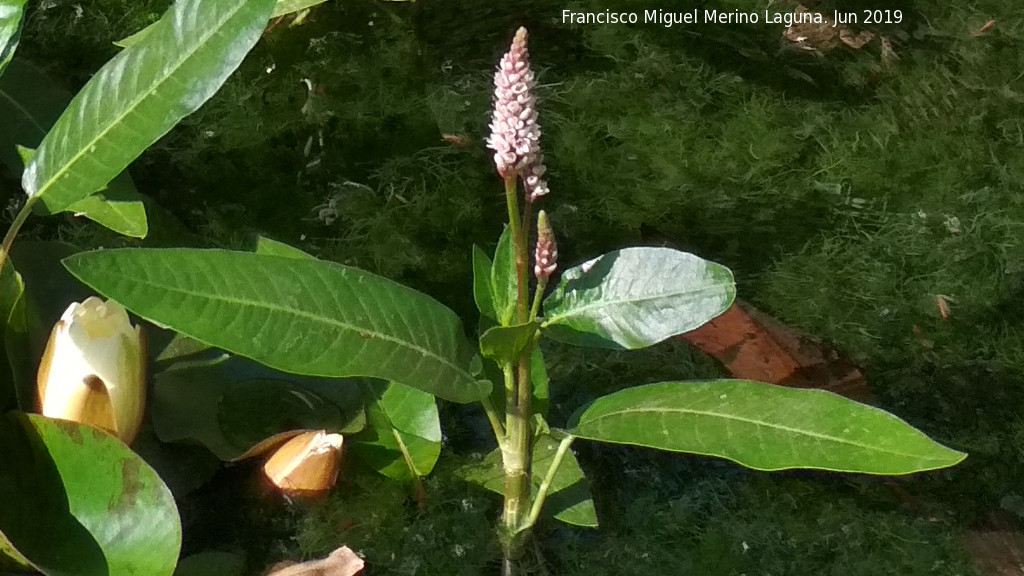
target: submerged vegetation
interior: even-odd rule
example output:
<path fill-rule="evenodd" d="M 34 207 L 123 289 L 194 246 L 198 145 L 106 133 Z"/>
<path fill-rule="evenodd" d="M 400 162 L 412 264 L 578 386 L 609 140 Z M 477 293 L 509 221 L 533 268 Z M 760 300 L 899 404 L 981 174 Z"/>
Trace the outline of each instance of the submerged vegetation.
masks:
<path fill-rule="evenodd" d="M 899 492 L 878 481 L 810 473 L 771 477 L 720 463 L 597 447 L 579 450 L 582 468 L 603 471 L 594 487 L 601 532 L 545 524 L 552 539 L 532 553 L 537 573 L 971 574 L 958 538 L 965 530 L 1024 522 L 1024 259 L 1024 23 L 1012 2 L 903 2 L 901 24 L 862 28 L 887 39 L 896 59 L 886 55 L 878 39 L 858 49 L 807 50 L 791 46 L 779 25 L 606 26 L 562 24 L 558 8 L 536 1 L 422 0 L 412 5 L 340 1 L 318 6 L 300 26 L 287 20 L 270 29 L 219 93 L 131 165 L 136 186 L 167 213 L 151 213 L 152 235 L 142 244 L 248 247 L 255 232 L 289 242 L 319 257 L 364 268 L 424 290 L 475 323 L 467 245 L 491 246 L 503 212 L 486 149 L 493 65 L 517 25 L 530 27 L 542 101 L 549 184 L 560 200 L 547 208 L 559 227 L 559 250 L 565 262 L 579 262 L 626 244 L 669 245 L 724 263 L 735 273 L 741 297 L 792 326 L 825 339 L 861 366 L 881 405 L 971 458 L 949 471 L 898 481 Z M 254 520 L 267 534 L 203 531 L 204 539 L 185 540 L 185 553 L 212 547 L 247 548 L 254 566 L 272 556 L 319 557 L 343 542 L 374 557 L 381 572 L 401 574 L 492 574 L 497 545 L 490 526 L 497 509 L 481 490 L 467 496 L 458 470 L 488 450 L 473 439 L 488 425 L 480 413 L 450 406 L 446 439 L 455 450 L 426 481 L 425 514 L 409 505 L 405 488 L 361 470 L 346 471 L 330 500 L 310 511 Z M 111 44 L 156 20 L 169 2 L 98 0 L 86 6 L 58 0 L 31 4 L 19 53 L 75 91 L 118 49 Z M 559 347 L 549 350 L 553 414 L 559 415 L 629 382 L 715 377 L 721 368 L 679 342 L 634 355 L 594 353 Z M 33 221 L 29 234 L 88 246 L 138 244 L 71 218 Z M 564 7 L 576 11 L 643 10 L 636 2 L 575 0 Z M 186 527 L 210 523 L 198 513 L 217 489 L 195 494 L 182 508 Z M 764 10 L 755 0 L 722 0 L 721 9 Z M 846 1 L 810 9 L 859 9 L 873 3 Z M 11 199 L 20 194 L 13 174 L 0 181 Z"/>

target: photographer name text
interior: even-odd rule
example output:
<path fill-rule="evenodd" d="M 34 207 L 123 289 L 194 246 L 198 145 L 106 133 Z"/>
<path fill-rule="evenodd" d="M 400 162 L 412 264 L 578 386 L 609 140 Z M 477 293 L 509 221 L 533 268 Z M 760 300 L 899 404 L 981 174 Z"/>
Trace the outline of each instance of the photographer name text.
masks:
<path fill-rule="evenodd" d="M 661 10 L 646 10 L 642 12 L 575 12 L 568 10 L 562 10 L 562 24 L 657 24 L 667 27 L 675 25 L 712 24 L 783 24 L 787 27 L 802 24 L 824 24 L 834 26 L 846 25 L 885 24 L 896 24 L 902 21 L 902 10 L 864 10 L 853 12 L 834 11 L 831 19 L 819 12 L 774 12 L 764 11 L 763 15 L 756 12 L 705 10 L 694 9 L 688 12 L 672 12 Z"/>

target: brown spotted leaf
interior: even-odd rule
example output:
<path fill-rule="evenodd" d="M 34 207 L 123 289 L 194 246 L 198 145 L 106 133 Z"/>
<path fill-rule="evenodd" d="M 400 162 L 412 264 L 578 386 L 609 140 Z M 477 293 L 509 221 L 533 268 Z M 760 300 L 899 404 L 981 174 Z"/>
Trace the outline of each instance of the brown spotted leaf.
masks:
<path fill-rule="evenodd" d="M 48 576 L 121 576 L 134 575 L 167 576 L 173 573 L 181 542 L 180 521 L 172 495 L 153 469 L 116 438 L 98 429 L 72 422 L 13 412 L 0 419 L 0 463 L 0 535 L 21 559 Z"/>

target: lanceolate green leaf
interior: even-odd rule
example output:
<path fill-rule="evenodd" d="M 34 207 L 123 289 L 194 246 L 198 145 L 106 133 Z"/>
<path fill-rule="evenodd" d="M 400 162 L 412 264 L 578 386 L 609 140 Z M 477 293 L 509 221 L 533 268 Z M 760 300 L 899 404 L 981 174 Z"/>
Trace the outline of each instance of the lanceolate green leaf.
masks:
<path fill-rule="evenodd" d="M 0 161 L 6 165 L 12 175 L 22 174 L 23 160 L 15 149 L 19 146 L 32 148 L 38 145 L 72 99 L 72 95 L 58 85 L 38 68 L 20 59 L 13 59 L 4 77 L 0 77 L 0 121 L 5 127 L 0 132 Z M 105 189 L 67 206 L 66 211 L 88 218 L 118 233 L 138 238 L 146 237 L 148 226 L 144 204 L 126 170 L 108 183 Z"/>
<path fill-rule="evenodd" d="M 273 19 L 287 14 L 304 10 L 325 2 L 327 0 L 277 0 L 271 15 Z M 127 48 L 139 43 L 150 33 L 156 24 L 156 22 L 136 32 L 129 36 L 114 42 L 115 45 L 123 48 Z"/>
<path fill-rule="evenodd" d="M 598 399 L 578 415 L 570 433 L 581 438 L 613 443 L 632 444 L 666 450 L 722 457 L 754 469 L 765 471 L 802 468 L 885 475 L 900 475 L 953 466 L 967 456 L 938 444 L 894 415 L 822 390 L 788 388 L 744 380 L 720 380 L 703 382 L 667 382 L 626 389 Z"/>
<path fill-rule="evenodd" d="M 155 472 L 121 442 L 97 429 L 67 421 L 53 420 L 34 415 L 11 413 L 0 419 L 0 500 L 0 532 L 18 552 L 36 568 L 49 576 L 123 576 L 136 575 L 169 576 L 174 570 L 181 542 L 180 521 L 172 496 Z"/>
<path fill-rule="evenodd" d="M 19 41 L 24 9 L 27 0 L 0 0 L 0 75 L 12 57 Z"/>
<path fill-rule="evenodd" d="M 497 322 L 497 317 L 492 296 L 491 279 L 492 261 L 480 247 L 474 244 L 472 256 L 473 278 L 473 290 L 475 303 L 478 309 L 483 316 Z"/>
<path fill-rule="evenodd" d="M 205 343 L 254 360 L 281 371 L 313 376 L 338 377 L 366 376 L 396 381 L 455 402 L 471 402 L 488 394 L 490 384 L 475 377 L 481 366 L 470 345 L 456 314 L 429 296 L 368 272 L 325 261 L 216 250 L 160 249 L 127 249 L 83 253 L 64 260 L 65 266 L 80 280 L 144 318 Z"/>
<path fill-rule="evenodd" d="M 493 261 L 491 275 L 492 300 L 497 322 L 505 327 L 510 324 L 515 313 L 517 293 L 516 264 L 511 229 L 506 226 L 499 240 Z"/>
<path fill-rule="evenodd" d="M 195 110 L 217 90 L 259 38 L 273 9 L 274 0 L 178 0 L 142 41 L 124 50 L 107 63 L 83 88 L 44 139 L 22 178 L 23 187 L 30 197 L 39 197 L 48 213 L 58 212 L 100 189 L 150 145 L 167 132 L 182 118 Z"/>
<path fill-rule="evenodd" d="M 611 252 L 566 271 L 555 290 L 544 302 L 545 321 L 543 325 L 545 336 L 576 345 L 617 349 L 639 349 L 697 328 L 728 309 L 736 295 L 732 273 L 725 267 L 690 254 L 667 248 L 628 248 Z"/>

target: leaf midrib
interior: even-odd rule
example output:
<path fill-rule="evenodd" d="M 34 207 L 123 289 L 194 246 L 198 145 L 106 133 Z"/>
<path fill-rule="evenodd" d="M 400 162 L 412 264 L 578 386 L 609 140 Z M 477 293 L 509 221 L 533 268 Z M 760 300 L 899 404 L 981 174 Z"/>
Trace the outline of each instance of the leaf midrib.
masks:
<path fill-rule="evenodd" d="M 868 450 L 917 459 L 938 460 L 937 458 L 926 458 L 916 454 L 906 453 L 874 446 L 836 437 L 754 419 L 708 411 L 683 408 L 631 408 L 617 410 L 592 418 L 586 422 L 582 421 L 574 427 L 573 434 L 582 437 L 587 436 L 578 432 L 579 427 L 584 425 L 598 422 L 604 419 L 624 414 L 637 413 L 665 413 L 695 415 L 719 418 L 790 432 L 823 440 L 856 447 Z"/>
<path fill-rule="evenodd" d="M 247 2 L 237 2 L 235 10 L 230 11 L 227 15 L 217 26 L 210 29 L 210 33 L 195 44 L 193 49 L 188 51 L 169 72 L 157 78 L 155 82 L 126 108 L 95 137 L 79 149 L 75 155 L 42 186 L 31 197 L 41 197 L 90 150 L 111 131 L 120 125 L 124 119 L 138 107 L 140 103 L 148 99 L 155 93 L 156 89 L 176 74 L 179 69 L 187 62 L 215 36 L 219 35 L 222 28 L 246 7 Z M 133 49 L 137 51 L 143 48 L 149 48 L 144 39 L 141 44 L 124 49 L 124 54 Z M 174 6 L 160 20 L 162 21 L 178 7 Z M 43 147 L 41 142 L 40 149 Z"/>

